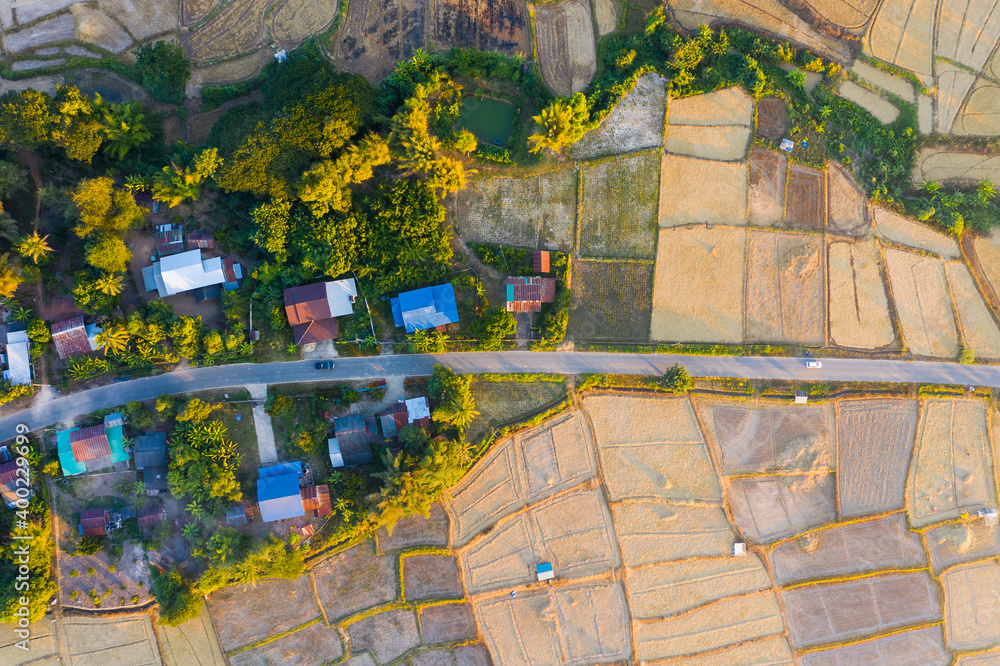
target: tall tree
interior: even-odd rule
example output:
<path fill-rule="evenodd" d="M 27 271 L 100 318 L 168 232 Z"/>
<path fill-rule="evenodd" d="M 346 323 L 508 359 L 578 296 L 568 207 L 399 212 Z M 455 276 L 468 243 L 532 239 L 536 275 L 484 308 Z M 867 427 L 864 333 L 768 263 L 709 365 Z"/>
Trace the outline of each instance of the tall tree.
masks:
<path fill-rule="evenodd" d="M 38 264 L 39 260 L 47 255 L 53 249 L 47 244 L 48 235 L 41 237 L 35 229 L 32 234 L 21 239 L 16 246 L 17 251 L 22 257 L 32 259 L 33 263 Z"/>
<path fill-rule="evenodd" d="M 108 234 L 101 234 L 91 238 L 86 246 L 85 257 L 87 262 L 99 270 L 106 273 L 123 273 L 127 270 L 133 254 L 120 237 Z"/>
<path fill-rule="evenodd" d="M 153 199 L 167 203 L 170 208 L 189 200 L 197 200 L 200 196 L 203 183 L 214 176 L 222 164 L 222 160 L 219 156 L 216 148 L 207 148 L 197 155 L 188 166 L 180 167 L 174 160 L 155 177 L 153 185 Z"/>
<path fill-rule="evenodd" d="M 135 148 L 139 147 L 151 139 L 152 135 L 145 123 L 145 117 L 142 104 L 133 100 L 117 104 L 108 104 L 99 106 L 104 139 L 104 151 L 108 156 L 117 161 L 123 160 L 127 154 Z"/>
<path fill-rule="evenodd" d="M 586 100 L 582 93 L 576 93 L 569 99 L 557 98 L 538 115 L 532 117 L 540 127 L 540 131 L 529 136 L 530 151 L 534 153 L 547 149 L 557 152 L 579 140 L 584 135 L 589 116 Z"/>
<path fill-rule="evenodd" d="M 107 234 L 123 237 L 127 231 L 140 225 L 144 218 L 143 209 L 137 205 L 132 195 L 127 191 L 115 189 L 113 180 L 109 177 L 82 180 L 73 191 L 72 198 L 76 208 L 79 220 L 73 231 L 80 237 L 88 238 L 96 234 Z"/>

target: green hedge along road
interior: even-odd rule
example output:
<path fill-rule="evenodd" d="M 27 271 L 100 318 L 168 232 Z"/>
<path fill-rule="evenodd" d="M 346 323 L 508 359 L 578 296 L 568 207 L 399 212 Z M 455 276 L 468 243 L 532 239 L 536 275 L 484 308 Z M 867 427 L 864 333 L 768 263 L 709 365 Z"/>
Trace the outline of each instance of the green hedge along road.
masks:
<path fill-rule="evenodd" d="M 563 374 L 598 373 L 644 375 L 661 374 L 676 363 L 685 366 L 692 376 L 761 379 L 833 381 L 866 381 L 984 386 L 1000 386 L 1000 366 L 966 365 L 951 363 L 858 359 L 822 359 L 822 369 L 805 368 L 805 358 L 698 356 L 662 354 L 505 351 L 339 358 L 333 370 L 316 370 L 314 361 L 306 361 L 227 365 L 180 370 L 156 376 L 124 381 L 59 397 L 37 406 L 4 416 L 0 420 L 0 441 L 14 438 L 16 424 L 25 423 L 31 431 L 70 421 L 76 417 L 136 400 L 148 400 L 162 394 L 175 394 L 262 384 L 333 382 L 395 376 L 429 376 L 435 363 L 442 363 L 461 373 L 516 373 L 523 372 Z"/>

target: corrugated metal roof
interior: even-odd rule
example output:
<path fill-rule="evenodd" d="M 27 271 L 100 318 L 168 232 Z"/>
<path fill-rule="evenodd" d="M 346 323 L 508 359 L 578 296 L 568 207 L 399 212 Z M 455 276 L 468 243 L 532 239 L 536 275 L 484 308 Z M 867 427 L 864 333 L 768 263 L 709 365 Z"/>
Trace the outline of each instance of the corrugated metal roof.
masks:
<path fill-rule="evenodd" d="M 264 478 L 284 475 L 289 474 L 294 474 L 297 478 L 303 475 L 302 463 L 297 461 L 279 463 L 265 467 L 259 468 L 259 477 Z"/>
<path fill-rule="evenodd" d="M 303 507 L 305 511 L 317 511 L 318 517 L 325 517 L 332 514 L 332 505 L 328 485 L 321 485 L 311 486 L 300 489 L 300 493 Z"/>
<path fill-rule="evenodd" d="M 62 360 L 75 355 L 85 354 L 94 351 L 87 333 L 83 316 L 78 316 L 69 320 L 52 324 L 51 329 L 52 337 L 57 353 Z"/>
<path fill-rule="evenodd" d="M 262 521 L 269 522 L 301 516 L 305 514 L 299 491 L 298 476 L 294 474 L 279 475 L 261 478 L 257 480 L 258 500 Z"/>
<path fill-rule="evenodd" d="M 104 457 L 110 457 L 112 453 L 108 440 L 105 426 L 103 424 L 71 431 L 70 438 L 70 444 L 75 460 L 82 463 Z"/>
<path fill-rule="evenodd" d="M 549 251 L 537 251 L 533 253 L 533 270 L 537 273 L 550 273 L 550 255 Z"/>
<path fill-rule="evenodd" d="M 141 469 L 148 467 L 166 466 L 168 464 L 166 452 L 166 433 L 162 431 L 147 433 L 134 438 L 134 457 L 136 469 Z"/>
<path fill-rule="evenodd" d="M 404 326 L 407 333 L 435 328 L 450 323 L 457 323 L 459 319 L 453 288 L 450 283 L 400 293 L 397 298 L 389 300 L 396 326 Z"/>
<path fill-rule="evenodd" d="M 84 536 L 94 536 L 105 535 L 108 522 L 108 517 L 106 509 L 90 509 L 81 511 L 80 522 Z"/>
<path fill-rule="evenodd" d="M 328 319 L 332 316 L 328 301 L 325 283 L 321 282 L 284 289 L 284 298 L 286 315 L 292 327 L 315 321 Z"/>
<path fill-rule="evenodd" d="M 19 385 L 27 385 L 32 383 L 31 363 L 29 349 L 29 343 L 25 341 L 21 342 L 12 342 L 13 335 L 9 333 L 7 349 L 8 363 L 11 384 Z"/>
<path fill-rule="evenodd" d="M 147 466 L 142 469 L 142 480 L 148 490 L 169 490 L 169 485 L 168 474 L 169 470 L 167 466 Z"/>
<path fill-rule="evenodd" d="M 138 523 L 140 527 L 149 527 L 157 525 L 166 518 L 166 509 L 161 505 L 153 505 L 140 510 L 137 514 Z"/>
<path fill-rule="evenodd" d="M 536 276 L 509 277 L 505 282 L 506 294 L 506 309 L 510 312 L 540 312 L 542 303 L 554 302 L 556 280 L 553 278 L 543 278 Z"/>
<path fill-rule="evenodd" d="M 252 510 L 249 506 L 241 505 L 229 507 L 227 514 L 227 523 L 232 526 L 245 525 L 250 523 L 252 519 Z"/>

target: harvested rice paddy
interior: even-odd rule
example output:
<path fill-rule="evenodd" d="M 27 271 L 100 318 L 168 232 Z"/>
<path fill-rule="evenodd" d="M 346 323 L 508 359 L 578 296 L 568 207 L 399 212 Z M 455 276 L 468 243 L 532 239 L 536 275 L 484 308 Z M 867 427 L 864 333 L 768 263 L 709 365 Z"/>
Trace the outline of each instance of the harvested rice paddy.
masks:
<path fill-rule="evenodd" d="M 885 286 L 882 276 L 881 255 L 877 244 L 871 241 L 835 242 L 828 245 L 829 301 L 829 322 L 831 343 L 848 348 L 873 349 L 885 347 L 895 343 L 895 333 L 890 316 Z"/>
<path fill-rule="evenodd" d="M 588 85 L 596 70 L 596 54 L 590 4 L 579 0 L 567 0 L 558 4 L 539 5 L 534 12 L 533 21 L 536 49 L 542 76 L 549 88 L 558 95 L 567 97 L 576 92 L 582 92 Z"/>
<path fill-rule="evenodd" d="M 967 266 L 958 260 L 946 263 L 946 271 L 957 313 L 964 347 L 973 350 L 976 356 L 991 359 L 1000 358 L 1000 330 L 978 290 Z"/>
<path fill-rule="evenodd" d="M 634 259 L 654 259 L 656 252 L 657 212 L 659 193 L 659 180 L 660 156 L 658 151 L 648 151 L 583 164 L 581 170 L 582 206 L 579 253 L 586 257 L 608 257 Z"/>
<path fill-rule="evenodd" d="M 748 221 L 753 226 L 773 226 L 781 223 L 784 217 L 784 198 L 786 187 L 786 177 L 788 170 L 788 161 L 786 156 L 778 152 L 755 147 L 750 150 L 748 162 L 749 177 L 748 188 Z"/>
<path fill-rule="evenodd" d="M 954 358 L 958 352 L 959 342 L 952 302 L 942 261 L 913 253 L 887 248 L 885 254 L 889 280 L 905 343 L 910 350 L 917 355 L 944 358 Z"/>
<path fill-rule="evenodd" d="M 748 184 L 746 163 L 716 162 L 675 155 L 664 154 L 661 165 L 660 182 L 659 227 L 671 227 L 692 224 L 746 225 L 747 216 L 747 198 Z"/>
<path fill-rule="evenodd" d="M 579 259 L 573 265 L 573 303 L 567 332 L 575 339 L 624 341 L 628 340 L 645 341 L 649 339 L 652 304 L 651 299 L 654 266 L 652 262 L 640 261 L 594 261 Z M 628 303 L 630 307 L 622 307 L 622 303 Z"/>
<path fill-rule="evenodd" d="M 874 207 L 874 231 L 875 235 L 897 244 L 926 251 L 951 259 L 958 258 L 960 254 L 957 242 L 952 238 L 934 230 L 923 224 L 910 220 L 884 208 Z"/>
<path fill-rule="evenodd" d="M 836 485 L 833 473 L 794 476 L 758 476 L 734 477 L 730 479 L 726 494 L 736 525 L 747 539 L 755 543 L 766 543 L 791 536 L 812 528 L 834 521 L 836 517 Z"/>

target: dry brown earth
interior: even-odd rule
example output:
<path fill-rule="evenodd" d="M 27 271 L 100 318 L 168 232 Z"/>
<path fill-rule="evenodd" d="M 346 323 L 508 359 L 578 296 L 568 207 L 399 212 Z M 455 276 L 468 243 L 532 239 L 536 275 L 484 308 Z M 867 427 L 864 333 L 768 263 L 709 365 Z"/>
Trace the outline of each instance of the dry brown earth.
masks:
<path fill-rule="evenodd" d="M 887 124 L 894 122 L 899 115 L 900 111 L 896 106 L 876 93 L 858 85 L 852 81 L 844 80 L 836 91 L 846 99 L 853 102 L 866 109 L 882 123 Z"/>
<path fill-rule="evenodd" d="M 718 666 L 718 664 L 764 664 L 778 666 L 791 666 L 795 661 L 786 639 L 782 635 L 769 638 L 761 639 L 726 648 L 697 656 L 691 656 L 675 661 L 686 666 Z"/>
<path fill-rule="evenodd" d="M 682 502 L 699 501 L 720 501 L 721 491 L 704 438 L 699 427 L 691 402 L 688 398 L 630 398 L 617 395 L 586 397 L 584 404 L 593 425 L 604 483 L 611 501 L 629 498 L 665 499 Z"/>
<path fill-rule="evenodd" d="M 926 94 L 922 93 L 918 97 L 918 129 L 921 134 L 928 135 L 934 131 L 934 98 Z"/>
<path fill-rule="evenodd" d="M 852 236 L 867 236 L 871 230 L 867 198 L 861 191 L 854 179 L 838 164 L 830 162 L 827 169 L 827 193 L 828 209 L 827 228 L 831 233 Z"/>
<path fill-rule="evenodd" d="M 960 251 L 957 243 L 954 239 L 917 222 L 908 219 L 889 210 L 879 207 L 874 207 L 874 231 L 876 235 L 896 243 L 923 250 L 953 259 L 960 257 Z"/>
<path fill-rule="evenodd" d="M 121 24 L 114 19 L 108 12 L 89 8 L 82 4 L 76 4 L 70 8 L 76 22 L 75 38 L 80 41 L 94 45 L 114 53 L 120 53 L 128 48 L 133 42 L 132 38 Z"/>
<path fill-rule="evenodd" d="M 995 295 L 1000 293 L 1000 233 L 992 232 L 987 236 L 976 235 L 972 240 L 975 255 L 978 261 L 974 263 L 982 268 L 982 275 Z"/>
<path fill-rule="evenodd" d="M 63 615 L 57 623 L 59 642 L 69 657 L 68 663 L 89 666 L 113 664 L 128 664 L 132 666 L 150 666 L 161 663 L 154 630 L 147 614 L 142 613 L 131 615 L 117 615 L 108 617 Z M 49 663 L 60 663 L 58 658 Z"/>
<path fill-rule="evenodd" d="M 1000 566 L 993 560 L 974 564 L 960 566 L 945 572 L 941 577 L 945 595 L 947 637 L 949 646 L 955 650 L 972 650 L 995 646 L 1000 637 L 1000 607 L 995 603 L 1000 591 Z"/>
<path fill-rule="evenodd" d="M 228 657 L 230 666 L 269 666 L 281 664 L 295 664 L 299 666 L 320 666 L 343 656 L 343 647 L 339 633 L 334 629 L 330 629 L 321 623 L 317 623 L 252 649 Z M 188 661 L 187 664 L 197 663 Z"/>
<path fill-rule="evenodd" d="M 310 36 L 321 32 L 332 22 L 337 13 L 337 0 L 287 0 L 271 15 L 272 35 L 284 45 L 289 48 L 293 48 Z"/>
<path fill-rule="evenodd" d="M 893 574 L 825 585 L 807 586 L 783 591 L 790 641 L 794 647 L 799 648 L 854 639 L 908 625 L 938 620 L 941 616 L 939 593 L 936 582 L 925 572 Z"/>
<path fill-rule="evenodd" d="M 923 75 L 932 75 L 932 55 L 936 2 L 932 0 L 884 0 L 867 35 L 865 50 L 876 58 Z"/>
<path fill-rule="evenodd" d="M 983 70 L 1000 36 L 1000 15 L 997 0 L 950 0 L 941 5 L 938 11 L 935 54 L 939 58 L 946 58 L 960 63 L 977 71 Z"/>
<path fill-rule="evenodd" d="M 576 92 L 583 92 L 596 71 L 596 53 L 594 44 L 593 27 L 589 3 L 578 0 L 567 0 L 556 5 L 542 5 L 535 8 L 533 20 L 536 50 L 542 76 L 548 86 L 558 95 L 567 97 Z"/>
<path fill-rule="evenodd" d="M 396 558 L 392 556 L 375 556 L 372 542 L 365 542 L 336 555 L 318 565 L 312 572 L 319 600 L 328 618 L 331 622 L 359 611 L 395 599 L 397 587 L 396 568 Z"/>
<path fill-rule="evenodd" d="M 156 35 L 177 29 L 178 23 L 178 0 L 100 0 L 98 6 L 122 22 L 131 34 L 140 41 Z"/>
<path fill-rule="evenodd" d="M 615 30 L 618 20 L 618 14 L 616 8 L 616 4 L 611 0 L 597 0 L 594 4 L 595 12 L 595 20 L 599 34 L 602 38 Z"/>
<path fill-rule="evenodd" d="M 161 623 L 156 623 L 156 634 L 165 666 L 187 666 L 192 663 L 201 666 L 225 666 L 226 662 L 206 606 L 203 602 L 198 616 L 175 627 L 168 626 Z"/>
<path fill-rule="evenodd" d="M 25 628 L 5 623 L 0 624 L 0 662 L 6 666 L 12 666 L 25 663 L 25 652 L 18 644 L 23 640 L 15 631 L 26 628 L 30 637 L 28 645 L 33 664 L 38 664 L 42 666 L 57 666 L 60 660 L 59 651 L 59 646 L 56 634 L 57 628 L 50 616 L 47 615 L 37 622 L 31 623 Z M 225 666 L 223 661 L 219 666 Z"/>
<path fill-rule="evenodd" d="M 776 597 L 773 591 L 765 591 L 754 594 L 720 600 L 675 617 L 656 620 L 636 621 L 634 627 L 637 656 L 645 663 L 655 660 L 702 652 L 779 634 L 785 629 Z"/>
<path fill-rule="evenodd" d="M 184 26 L 189 26 L 207 17 L 221 2 L 221 0 L 181 0 L 181 24 Z"/>
<path fill-rule="evenodd" d="M 787 106 L 784 100 L 776 97 L 763 97 L 757 103 L 757 131 L 759 135 L 774 141 L 778 141 L 784 137 L 787 126 L 788 117 Z"/>
<path fill-rule="evenodd" d="M 850 29 L 862 28 L 870 19 L 879 4 L 878 0 L 812 0 L 810 4 L 822 17 L 839 26 Z"/>
<path fill-rule="evenodd" d="M 575 339 L 598 340 L 632 340 L 649 341 L 652 302 L 653 262 L 641 261 L 595 261 L 578 258 L 573 264 L 572 283 L 573 300 L 567 333 Z M 622 308 L 621 303 L 628 303 L 630 307 Z"/>
<path fill-rule="evenodd" d="M 396 523 L 391 535 L 384 527 L 379 529 L 376 535 L 378 550 L 381 552 L 419 546 L 431 546 L 444 547 L 448 545 L 449 521 L 447 513 L 440 503 L 436 503 L 431 506 L 427 519 L 422 514 L 401 519 Z"/>
<path fill-rule="evenodd" d="M 472 640 L 476 638 L 478 633 L 472 606 L 467 603 L 457 603 L 455 604 L 433 605 L 422 608 L 419 615 L 421 634 L 425 644 Z"/>
<path fill-rule="evenodd" d="M 187 96 L 196 96 L 202 85 L 229 83 L 247 79 L 257 74 L 271 57 L 270 50 L 262 48 L 256 52 L 246 56 L 202 67 L 193 67 L 191 78 L 187 83 Z"/>
<path fill-rule="evenodd" d="M 700 94 L 669 101 L 669 124 L 674 125 L 707 126 L 711 127 L 724 126 L 735 126 L 750 127 L 753 119 L 754 102 L 741 87 L 731 87 L 705 94 Z"/>
<path fill-rule="evenodd" d="M 226 651 L 249 644 L 300 625 L 319 616 L 320 612 L 313 597 L 312 586 L 309 576 L 304 575 L 294 580 L 268 579 L 258 582 L 255 588 L 236 586 L 225 587 L 212 593 L 208 600 L 208 605 L 222 648 Z M 337 617 L 328 610 L 330 617 Z"/>
<path fill-rule="evenodd" d="M 426 0 L 356 0 L 348 4 L 348 12 L 343 25 L 331 41 L 331 52 L 338 67 L 348 72 L 365 76 L 371 82 L 379 81 L 392 71 L 398 61 L 410 58 L 417 49 L 424 47 L 425 14 Z M 467 14 L 473 10 L 467 4 L 463 9 Z M 448 7 L 447 3 L 441 2 L 435 6 Z"/>
<path fill-rule="evenodd" d="M 952 129 L 952 133 L 956 135 L 995 136 L 1000 134 L 1000 86 L 993 82 L 980 78 L 968 98 Z"/>
<path fill-rule="evenodd" d="M 504 516 L 518 509 L 522 503 L 523 492 L 517 469 L 518 464 L 515 446 L 511 439 L 494 448 L 454 487 L 449 491 L 453 543 L 464 544 L 475 535 Z"/>
<path fill-rule="evenodd" d="M 570 147 L 570 156 L 574 159 L 589 159 L 601 156 L 631 152 L 660 146 L 662 142 L 666 108 L 665 78 L 650 72 L 638 79 L 633 90 L 619 102 L 598 128 L 588 133 L 579 141 Z M 599 10 L 603 2 L 611 6 L 611 0 L 598 0 L 597 5 Z"/>
<path fill-rule="evenodd" d="M 785 214 L 785 220 L 787 224 L 795 228 L 808 230 L 821 231 L 824 227 L 825 200 L 824 195 L 825 176 L 822 171 L 794 163 L 788 170 L 787 179 Z"/>
<path fill-rule="evenodd" d="M 367 617 L 349 626 L 346 630 L 354 650 L 371 650 L 380 664 L 386 664 L 399 657 L 412 648 L 420 644 L 420 637 L 414 612 L 407 610 L 393 610 Z"/>
<path fill-rule="evenodd" d="M 587 584 L 523 591 L 513 598 L 506 595 L 474 601 L 475 611 L 486 642 L 497 666 L 528 663 L 542 665 L 599 663 L 625 660 L 631 656 L 628 614 L 624 596 L 619 583 L 605 584 Z"/>
<path fill-rule="evenodd" d="M 957 313 L 964 347 L 973 349 L 977 358 L 982 357 L 993 359 L 1000 358 L 1000 330 L 976 286 L 968 267 L 959 260 L 946 263 L 946 271 Z"/>
<path fill-rule="evenodd" d="M 756 543 L 765 543 L 793 535 L 836 519 L 836 488 L 833 474 L 796 476 L 756 476 L 731 478 L 726 493 L 735 524 L 747 539 Z"/>
<path fill-rule="evenodd" d="M 793 407 L 765 405 L 753 406 L 730 401 L 699 402 L 698 407 L 723 474 L 784 471 L 791 472 L 806 472 L 833 467 L 835 456 L 832 407 L 819 406 Z"/>
<path fill-rule="evenodd" d="M 858 241 L 853 243 L 837 242 L 829 244 L 829 321 L 831 343 L 850 348 L 874 349 L 887 346 L 894 342 L 895 334 L 888 307 L 888 300 L 880 269 L 881 257 L 878 246 L 872 241 Z"/>
<path fill-rule="evenodd" d="M 743 342 L 743 284 L 747 233 L 745 229 L 727 227 L 697 228 L 661 229 L 654 282 L 651 324 L 651 339 L 656 340 L 704 342 Z"/>
<path fill-rule="evenodd" d="M 715 127 L 678 125 L 671 123 L 666 129 L 663 147 L 669 153 L 711 160 L 734 161 L 743 159 L 746 155 L 751 133 L 750 127 L 732 126 Z"/>
<path fill-rule="evenodd" d="M 954 663 L 957 666 L 994 666 L 1000 659 L 1000 647 L 986 652 L 980 652 L 968 654 L 962 654 L 958 655 Z"/>
<path fill-rule="evenodd" d="M 909 80 L 892 74 L 869 64 L 861 60 L 857 60 L 851 68 L 852 72 L 870 84 L 895 95 L 910 103 L 916 103 L 916 96 L 913 85 Z"/>
<path fill-rule="evenodd" d="M 785 184 L 788 167 L 787 157 L 775 151 L 755 147 L 750 150 L 748 162 L 749 177 L 748 188 L 748 220 L 751 225 L 760 226 L 772 226 L 780 223 L 784 217 L 784 206 Z"/>
<path fill-rule="evenodd" d="M 837 466 L 839 487 L 838 494 L 841 516 L 854 516 L 900 509 L 904 507 L 904 495 L 910 457 L 913 450 L 917 419 L 917 402 L 910 400 L 837 400 L 838 454 Z"/>
<path fill-rule="evenodd" d="M 780 342 L 795 342 L 807 344 L 823 344 L 825 340 L 826 317 L 822 237 L 751 230 L 749 236 L 746 282 L 746 304 L 745 337 L 751 341 Z"/>
<path fill-rule="evenodd" d="M 210 61 L 218 58 L 235 56 L 261 45 L 265 39 L 266 33 L 263 14 L 269 4 L 267 0 L 232 0 L 206 24 L 189 33 L 185 33 L 182 39 L 186 57 L 194 61 Z"/>
<path fill-rule="evenodd" d="M 526 514 L 522 513 L 504 519 L 488 531 L 483 533 L 460 551 L 465 585 L 471 594 L 531 583 L 534 578 L 532 566 L 536 562 L 533 545 L 532 526 Z"/>
<path fill-rule="evenodd" d="M 725 514 L 721 508 L 713 506 L 684 506 L 658 502 L 628 501 L 611 505 L 615 528 L 621 549 L 623 563 L 629 567 L 694 557 L 714 557 L 731 556 L 735 538 Z"/>
<path fill-rule="evenodd" d="M 951 132 L 957 116 L 965 101 L 968 94 L 976 80 L 975 74 L 969 72 L 964 69 L 943 61 L 938 61 L 938 71 L 936 92 L 935 129 L 938 133 L 946 134 Z"/>
<path fill-rule="evenodd" d="M 945 149 L 928 148 L 920 151 L 917 156 L 914 170 L 913 181 L 916 186 L 920 186 L 926 181 L 955 181 L 969 183 L 975 183 L 988 178 L 995 183 L 1000 181 L 1000 157 L 967 152 L 950 151 Z"/>
<path fill-rule="evenodd" d="M 778 544 L 770 552 L 770 561 L 776 583 L 781 586 L 810 580 L 827 579 L 887 569 L 923 568 L 927 563 L 919 534 L 908 530 L 903 513 L 867 521 L 847 524 L 814 531 Z"/>
<path fill-rule="evenodd" d="M 887 248 L 885 252 L 886 264 L 894 302 L 901 326 L 904 340 L 908 348 L 917 355 L 953 358 L 958 352 L 959 342 L 952 302 L 942 261 L 913 253 Z"/>
<path fill-rule="evenodd" d="M 997 507 L 997 494 L 992 466 L 991 445 L 987 428 L 985 404 L 980 400 L 962 400 L 936 399 L 923 401 L 916 448 L 913 459 L 908 487 L 908 510 L 912 525 L 922 526 L 959 516 L 962 511 L 975 511 L 981 507 Z"/>
<path fill-rule="evenodd" d="M 659 224 L 663 228 L 698 223 L 736 225 L 745 225 L 747 216 L 747 195 L 748 187 L 746 163 L 723 163 L 680 156 L 664 154 L 661 165 Z"/>
<path fill-rule="evenodd" d="M 404 582 L 404 596 L 407 601 L 442 598 L 459 598 L 463 596 L 462 582 L 456 558 L 449 555 L 412 555 L 401 558 L 402 577 Z"/>
<path fill-rule="evenodd" d="M 659 564 L 628 571 L 626 580 L 632 617 L 636 619 L 654 619 L 671 616 L 726 597 L 740 595 L 769 589 L 772 585 L 766 569 L 756 555 L 751 554 L 742 558 L 697 559 Z"/>
<path fill-rule="evenodd" d="M 974 514 L 970 514 L 970 518 L 958 523 L 948 523 L 928 529 L 925 533 L 925 537 L 933 568 L 936 573 L 957 564 L 983 559 L 1000 554 L 1000 526 L 989 526 Z"/>
<path fill-rule="evenodd" d="M 850 664 L 873 664 L 894 663 L 919 664 L 923 666 L 944 666 L 951 662 L 951 656 L 946 650 L 942 629 L 938 626 L 891 634 L 883 637 L 825 650 L 809 652 L 800 656 L 800 666 L 842 666 Z"/>

